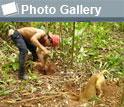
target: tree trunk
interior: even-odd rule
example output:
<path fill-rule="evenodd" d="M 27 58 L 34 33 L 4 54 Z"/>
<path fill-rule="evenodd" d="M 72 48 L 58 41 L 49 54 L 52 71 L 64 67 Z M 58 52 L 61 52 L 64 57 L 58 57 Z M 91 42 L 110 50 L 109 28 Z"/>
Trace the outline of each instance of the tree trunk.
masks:
<path fill-rule="evenodd" d="M 71 67 L 73 64 L 73 60 L 74 48 L 74 44 L 75 32 L 75 21 L 73 24 L 73 33 L 72 46 L 72 56 Z"/>
<path fill-rule="evenodd" d="M 123 86 L 123 91 L 121 101 L 121 106 L 119 107 L 124 107 L 124 88 Z"/>

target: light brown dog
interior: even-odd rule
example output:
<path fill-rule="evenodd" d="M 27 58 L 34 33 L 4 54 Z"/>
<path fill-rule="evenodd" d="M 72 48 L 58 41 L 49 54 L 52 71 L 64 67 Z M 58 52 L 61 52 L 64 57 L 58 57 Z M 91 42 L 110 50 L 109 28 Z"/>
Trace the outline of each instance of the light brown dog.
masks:
<path fill-rule="evenodd" d="M 102 88 L 102 87 L 105 82 L 105 80 L 104 75 L 108 74 L 108 71 L 107 70 L 103 70 L 102 72 L 92 75 L 89 81 L 88 80 L 88 85 L 87 83 L 86 87 L 83 92 L 81 92 L 79 96 L 79 100 L 84 102 L 89 100 L 94 97 L 96 97 L 97 90 L 98 90 L 99 96 L 100 98 L 103 93 Z"/>

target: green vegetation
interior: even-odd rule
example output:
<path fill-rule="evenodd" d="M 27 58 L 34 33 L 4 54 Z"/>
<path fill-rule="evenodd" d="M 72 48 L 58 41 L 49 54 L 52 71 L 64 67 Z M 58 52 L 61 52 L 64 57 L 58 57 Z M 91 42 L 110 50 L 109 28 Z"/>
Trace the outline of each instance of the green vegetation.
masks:
<path fill-rule="evenodd" d="M 60 44 L 58 48 L 59 49 L 52 49 L 53 53 L 51 54 L 51 58 L 55 58 L 61 61 L 63 66 L 63 68 L 70 67 L 72 62 L 73 62 L 73 66 L 71 67 L 76 67 L 81 69 L 85 64 L 89 70 L 89 71 L 94 72 L 97 70 L 107 69 L 110 71 L 120 75 L 122 77 L 124 77 L 124 62 L 123 64 L 124 58 L 124 52 L 123 54 L 124 48 L 124 23 L 122 22 L 76 22 L 74 26 L 73 27 L 73 22 L 31 22 L 0 22 L 0 29 L 1 45 L 0 62 L 3 63 L 1 67 L 2 70 L 4 69 L 7 72 L 12 72 L 17 70 L 19 66 L 18 65 L 18 57 L 16 53 L 14 52 L 18 53 L 18 51 L 11 40 L 7 35 L 9 29 L 12 28 L 17 29 L 15 28 L 20 28 L 26 26 L 31 26 L 45 30 L 46 32 L 50 31 L 56 34 L 60 35 Z M 10 48 L 7 46 L 11 46 Z M 74 47 L 74 49 L 71 48 Z M 73 44 L 71 43 L 74 42 Z M 73 58 L 72 56 L 73 53 Z"/>
<path fill-rule="evenodd" d="M 98 72 L 104 69 L 106 69 L 115 77 L 120 78 L 124 78 L 124 22 L 0 22 L 0 74 L 0 96 L 6 95 L 10 93 L 11 92 L 7 87 L 10 82 L 13 84 L 17 84 L 17 81 L 12 76 L 8 75 L 15 72 L 19 70 L 18 59 L 18 50 L 13 43 L 10 37 L 7 36 L 8 30 L 11 28 L 15 29 L 27 26 L 30 26 L 42 29 L 48 32 L 50 31 L 60 36 L 60 42 L 59 46 L 55 49 L 56 48 L 52 48 L 51 59 L 56 60 L 57 64 L 61 67 L 60 71 L 62 70 L 68 73 L 68 69 L 73 69 L 74 72 L 78 72 L 78 71 L 82 72 L 85 68 L 88 72 L 95 73 L 97 70 Z M 33 64 L 32 61 L 28 61 L 26 65 L 28 67 L 28 71 L 30 75 L 30 78 L 34 81 L 39 77 L 32 73 L 33 68 Z M 36 89 L 32 85 L 32 91 Z M 22 84 L 26 84 L 30 81 L 26 81 L 26 82 Z"/>

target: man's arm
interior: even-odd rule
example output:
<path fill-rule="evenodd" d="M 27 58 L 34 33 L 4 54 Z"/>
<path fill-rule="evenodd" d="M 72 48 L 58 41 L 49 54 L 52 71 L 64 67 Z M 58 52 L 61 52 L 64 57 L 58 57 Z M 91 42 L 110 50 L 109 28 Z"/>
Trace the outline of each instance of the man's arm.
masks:
<path fill-rule="evenodd" d="M 39 33 L 37 33 L 30 38 L 32 39 L 30 39 L 33 44 L 37 47 L 41 49 L 43 52 L 44 50 L 44 54 L 49 54 L 49 51 L 37 40 L 39 39 L 45 35 L 45 32 L 41 33 L 37 32 Z"/>

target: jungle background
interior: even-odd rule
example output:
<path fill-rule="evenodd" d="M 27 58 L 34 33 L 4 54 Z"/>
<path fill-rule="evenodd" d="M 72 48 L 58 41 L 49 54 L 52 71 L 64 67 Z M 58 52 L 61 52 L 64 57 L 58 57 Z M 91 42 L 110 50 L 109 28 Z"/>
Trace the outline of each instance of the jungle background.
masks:
<path fill-rule="evenodd" d="M 0 22 L 0 107 L 61 107 L 124 107 L 124 22 Z M 50 56 L 51 61 L 55 63 L 57 67 L 57 72 L 46 75 L 44 75 L 41 73 L 36 71 L 33 65 L 33 61 L 27 59 L 26 65 L 27 73 L 31 80 L 18 80 L 18 71 L 19 67 L 18 60 L 18 50 L 11 39 L 8 35 L 8 30 L 11 28 L 16 29 L 24 27 L 27 27 L 30 26 L 42 29 L 47 32 L 51 31 L 55 34 L 59 35 L 60 39 L 60 45 L 56 48 L 50 48 L 51 53 Z M 74 101 L 68 93 L 77 95 L 81 92 L 88 81 L 90 79 L 91 75 L 104 69 L 108 70 L 111 74 L 106 77 L 106 85 L 103 89 L 104 93 L 103 96 L 87 103 L 77 102 L 79 101 Z"/>

